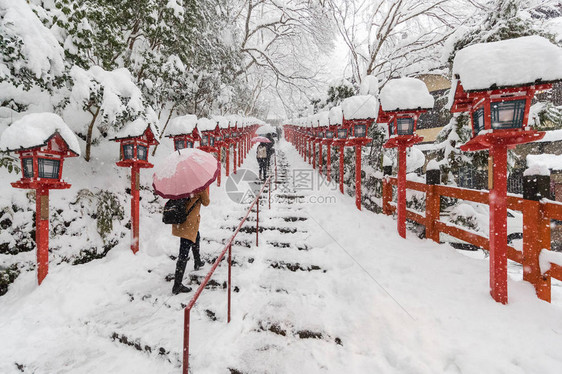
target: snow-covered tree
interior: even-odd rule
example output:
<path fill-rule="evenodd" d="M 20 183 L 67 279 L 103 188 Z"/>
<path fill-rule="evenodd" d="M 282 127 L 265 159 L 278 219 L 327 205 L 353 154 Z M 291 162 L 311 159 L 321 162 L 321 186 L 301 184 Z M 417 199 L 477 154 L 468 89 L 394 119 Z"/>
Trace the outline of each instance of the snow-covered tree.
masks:
<path fill-rule="evenodd" d="M 12 0 L 2 0 L 0 4 L 0 50 L 1 54 L 0 67 L 0 105 L 19 113 L 35 108 L 41 108 L 36 110 L 52 110 L 52 94 L 65 82 L 65 69 L 64 52 L 55 38 L 34 13 L 41 13 L 42 9 L 24 1 Z"/>
<path fill-rule="evenodd" d="M 470 3 L 461 7 L 457 6 L 458 1 L 450 0 L 434 0 L 421 2 L 416 0 L 369 1 L 349 0 L 328 0 L 327 3 L 336 22 L 338 31 L 347 46 L 349 54 L 349 63 L 354 78 L 358 83 L 367 75 L 376 75 L 382 83 L 391 77 L 404 75 L 426 70 L 440 66 L 437 49 L 456 26 L 460 25 L 463 14 L 471 7 Z M 449 10 L 455 6 L 455 13 Z"/>
<path fill-rule="evenodd" d="M 435 142 L 437 148 L 432 157 L 436 159 L 440 167 L 442 175 L 442 182 L 446 184 L 456 184 L 455 178 L 461 168 L 469 166 L 475 169 L 487 168 L 487 151 L 471 152 L 464 152 L 460 150 L 460 146 L 468 141 L 472 136 L 470 121 L 469 116 L 465 113 L 460 113 L 453 116 L 449 122 L 441 131 L 438 135 Z"/>
<path fill-rule="evenodd" d="M 135 85 L 132 75 L 127 69 L 123 68 L 107 71 L 97 65 L 87 70 L 75 66 L 70 70 L 73 86 L 63 111 L 65 120 L 71 127 L 86 143 L 84 159 L 89 162 L 91 155 L 91 147 L 102 138 L 110 137 L 122 128 L 124 124 L 150 112 L 150 108 L 145 107 L 140 89 Z"/>

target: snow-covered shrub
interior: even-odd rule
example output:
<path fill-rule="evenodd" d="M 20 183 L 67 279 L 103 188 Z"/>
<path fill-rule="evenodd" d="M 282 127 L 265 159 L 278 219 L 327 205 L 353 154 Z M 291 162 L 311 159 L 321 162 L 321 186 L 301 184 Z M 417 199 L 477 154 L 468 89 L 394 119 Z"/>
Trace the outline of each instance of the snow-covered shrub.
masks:
<path fill-rule="evenodd" d="M 21 170 L 19 162 L 19 160 L 12 156 L 8 155 L 0 155 L 0 167 L 6 168 L 10 173 L 14 172 L 15 174 L 19 174 Z"/>
<path fill-rule="evenodd" d="M 458 203 L 450 212 L 449 221 L 454 224 L 460 226 L 465 227 L 473 231 L 482 231 L 479 222 L 478 214 L 475 209 L 471 204 L 465 203 Z"/>

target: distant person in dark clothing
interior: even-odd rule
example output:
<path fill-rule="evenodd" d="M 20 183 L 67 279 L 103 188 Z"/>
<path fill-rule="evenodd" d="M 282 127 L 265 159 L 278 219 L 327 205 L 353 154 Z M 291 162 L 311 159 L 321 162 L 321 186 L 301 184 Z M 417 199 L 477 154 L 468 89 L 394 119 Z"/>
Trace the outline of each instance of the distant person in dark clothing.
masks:
<path fill-rule="evenodd" d="M 271 133 L 269 133 L 265 136 L 270 140 L 270 143 L 265 143 L 265 144 L 267 148 L 267 157 L 266 168 L 269 168 L 271 157 L 275 152 L 274 145 L 275 142 Z"/>
<path fill-rule="evenodd" d="M 257 148 L 256 155 L 259 167 L 259 176 L 260 180 L 264 181 L 266 179 L 267 171 L 268 153 L 268 149 L 266 145 L 268 143 L 260 143 Z"/>

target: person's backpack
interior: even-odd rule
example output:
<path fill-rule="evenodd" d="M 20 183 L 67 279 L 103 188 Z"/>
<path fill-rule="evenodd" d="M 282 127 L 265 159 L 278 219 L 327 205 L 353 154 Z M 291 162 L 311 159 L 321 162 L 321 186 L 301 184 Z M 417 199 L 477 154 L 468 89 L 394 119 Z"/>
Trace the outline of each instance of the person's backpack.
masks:
<path fill-rule="evenodd" d="M 264 159 L 262 158 L 267 158 L 267 148 L 264 146 L 260 145 L 257 149 L 257 158 Z"/>
<path fill-rule="evenodd" d="M 191 212 L 197 204 L 197 202 L 194 203 L 188 211 L 186 211 L 186 205 L 190 200 L 188 197 L 183 199 L 171 199 L 167 201 L 164 207 L 162 221 L 166 224 L 179 224 L 184 223 Z"/>

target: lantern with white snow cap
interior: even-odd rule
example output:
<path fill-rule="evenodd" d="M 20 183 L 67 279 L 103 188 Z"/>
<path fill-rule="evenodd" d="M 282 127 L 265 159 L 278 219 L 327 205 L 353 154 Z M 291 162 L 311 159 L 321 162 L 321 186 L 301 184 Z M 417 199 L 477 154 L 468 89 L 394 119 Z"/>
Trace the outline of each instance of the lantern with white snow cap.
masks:
<path fill-rule="evenodd" d="M 36 193 L 36 224 L 35 237 L 37 248 L 37 272 L 38 284 L 42 283 L 48 272 L 49 220 L 49 189 L 67 189 L 72 186 L 62 180 L 62 171 L 65 158 L 80 156 L 80 150 L 79 144 L 75 135 L 58 115 L 51 113 L 35 113 L 27 115 L 16 121 L 3 132 L 0 141 L 0 150 L 18 153 L 22 167 L 22 177 L 19 181 L 11 183 L 14 188 L 35 189 Z"/>
<path fill-rule="evenodd" d="M 434 107 L 434 99 L 429 92 L 424 82 L 418 79 L 405 77 L 397 79 L 389 80 L 380 92 L 380 100 L 381 104 L 377 123 L 387 123 L 389 130 L 389 138 L 385 144 L 384 148 L 398 148 L 398 157 L 397 214 L 397 226 L 399 235 L 405 238 L 406 234 L 406 149 L 416 143 L 420 142 L 424 138 L 414 133 L 419 115 Z"/>
<path fill-rule="evenodd" d="M 148 154 L 150 146 L 158 144 L 158 131 L 153 123 L 148 123 L 143 117 L 138 119 L 126 125 L 112 140 L 120 143 L 120 160 L 115 165 L 122 167 L 131 167 L 131 219 L 132 223 L 131 232 L 132 240 L 131 249 L 133 253 L 137 253 L 139 249 L 139 202 L 140 198 L 139 194 L 140 184 L 140 169 L 147 168 L 152 168 L 153 166 L 148 160 Z"/>
<path fill-rule="evenodd" d="M 167 137 L 172 139 L 174 143 L 174 147 L 175 151 L 186 148 L 194 148 L 195 141 L 198 137 L 196 130 L 197 117 L 194 115 L 185 115 L 173 118 L 169 123 L 167 127 Z"/>
<path fill-rule="evenodd" d="M 376 121 L 378 112 L 378 102 L 376 98 L 370 95 L 361 95 L 355 96 L 345 99 L 342 103 L 343 120 L 342 128 L 337 131 L 348 130 L 348 138 L 345 145 L 355 147 L 356 161 L 356 166 L 355 170 L 356 178 L 356 207 L 361 211 L 361 150 L 363 146 L 369 143 L 372 139 L 367 137 L 368 128 Z"/>
<path fill-rule="evenodd" d="M 540 140 L 545 135 L 528 127 L 528 119 L 531 102 L 536 92 L 550 89 L 553 82 L 562 80 L 562 49 L 539 36 L 529 36 L 490 43 L 474 44 L 457 52 L 453 65 L 453 75 L 454 79 L 449 102 L 452 112 L 468 112 L 471 118 L 473 138 L 460 147 L 465 151 L 475 151 L 489 149 L 489 163 L 492 176 L 489 200 L 490 218 L 490 292 L 495 301 L 506 304 L 508 300 L 507 291 L 507 149 L 519 144 Z M 533 273 L 532 267 L 523 267 L 523 278 L 537 286 L 541 281 L 541 275 L 537 272 Z M 526 257 L 538 262 L 539 252 L 522 254 Z"/>

